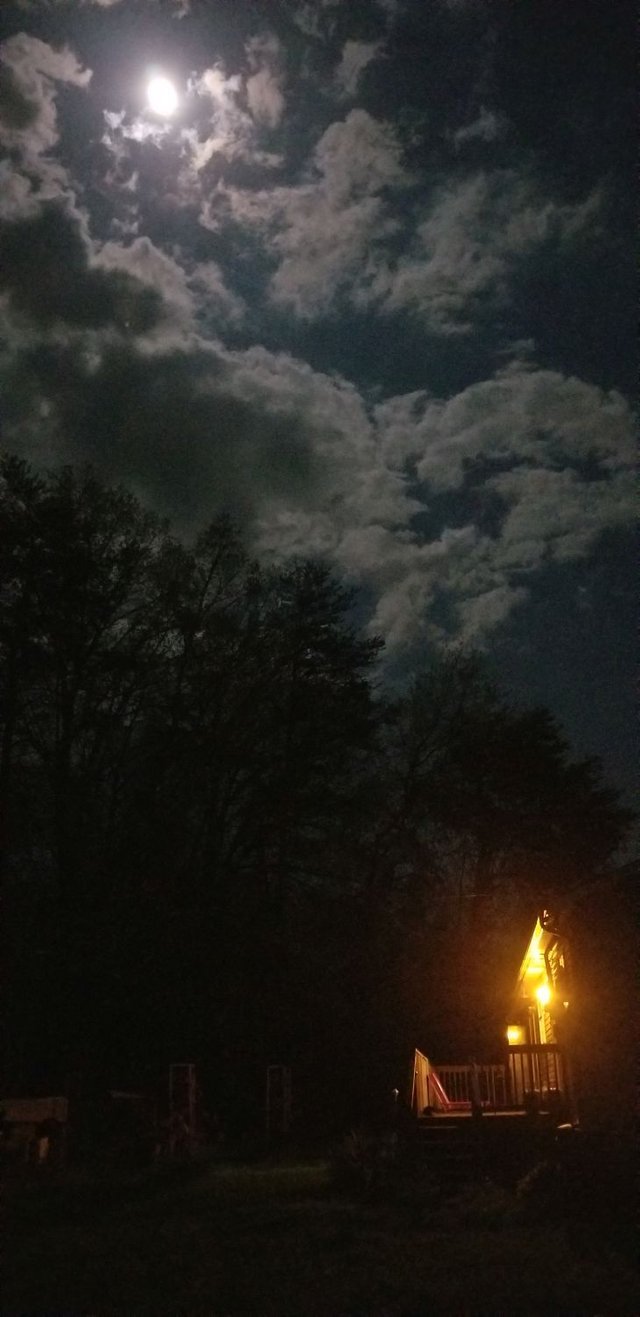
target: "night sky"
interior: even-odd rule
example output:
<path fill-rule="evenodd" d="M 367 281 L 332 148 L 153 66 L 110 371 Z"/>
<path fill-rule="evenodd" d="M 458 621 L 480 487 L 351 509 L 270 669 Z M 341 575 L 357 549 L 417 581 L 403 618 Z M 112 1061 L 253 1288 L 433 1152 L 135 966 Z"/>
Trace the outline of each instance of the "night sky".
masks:
<path fill-rule="evenodd" d="M 360 617 L 385 639 L 388 676 L 395 679 L 434 649 L 462 640 L 481 649 L 514 696 L 551 706 L 579 753 L 601 754 L 609 779 L 629 793 L 634 779 L 634 430 L 631 403 L 635 380 L 633 9 L 622 0 L 36 0 L 3 1 L 0 11 L 0 299 L 3 444 L 41 467 L 90 461 L 106 479 L 122 481 L 187 536 L 222 509 L 232 510 L 254 552 L 268 560 L 303 554 L 324 557 L 360 592 Z M 172 78 L 180 99 L 176 115 L 166 121 L 148 109 L 145 89 L 154 72 Z"/>

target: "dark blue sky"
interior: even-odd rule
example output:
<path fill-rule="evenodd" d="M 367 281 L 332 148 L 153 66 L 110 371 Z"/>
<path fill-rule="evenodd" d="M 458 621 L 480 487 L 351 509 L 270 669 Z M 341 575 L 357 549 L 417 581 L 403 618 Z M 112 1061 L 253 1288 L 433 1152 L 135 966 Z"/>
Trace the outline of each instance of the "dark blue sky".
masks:
<path fill-rule="evenodd" d="M 0 12 L 0 240 L 4 443 L 39 465 L 90 459 L 109 479 L 122 479 L 187 534 L 222 508 L 231 508 L 254 551 L 268 558 L 308 553 L 325 557 L 358 588 L 387 644 L 389 671 L 403 671 L 437 647 L 461 641 L 481 648 L 517 698 L 550 705 L 580 752 L 601 754 L 611 779 L 629 793 L 636 774 L 633 741 L 633 617 L 635 287 L 632 269 L 633 9 L 622 2 L 504 4 L 503 0 L 89 0 L 20 0 Z M 161 120 L 147 109 L 146 86 L 153 71 L 174 79 L 180 105 L 173 119 Z"/>

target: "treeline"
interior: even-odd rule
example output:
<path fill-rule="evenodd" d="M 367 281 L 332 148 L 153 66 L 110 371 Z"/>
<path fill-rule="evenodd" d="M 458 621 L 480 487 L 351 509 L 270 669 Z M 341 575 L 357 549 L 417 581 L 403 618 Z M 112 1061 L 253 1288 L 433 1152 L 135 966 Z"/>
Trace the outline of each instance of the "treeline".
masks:
<path fill-rule="evenodd" d="M 604 871 L 624 834 L 629 819 L 591 761 L 575 762 L 557 725 L 547 711 L 511 709 L 492 687 L 475 657 L 459 653 L 424 665 L 400 696 L 385 690 L 378 677 L 381 642 L 365 637 L 353 623 L 353 599 L 324 565 L 308 560 L 269 570 L 250 560 L 230 522 L 219 518 L 189 547 L 130 493 L 103 485 L 88 471 L 67 469 L 44 478 L 10 455 L 2 461 L 0 491 L 0 639 L 2 859 L 6 945 L 5 1082 L 15 1090 L 59 1088 L 76 1079 L 140 1084 L 176 1060 L 196 1059 L 221 1118 L 241 1126 L 256 1118 L 267 1063 L 292 1064 L 302 1120 L 315 1121 L 320 1111 L 338 1121 L 394 1082 L 410 1048 L 419 1043 L 449 1055 L 491 1044 L 530 911 Z"/>

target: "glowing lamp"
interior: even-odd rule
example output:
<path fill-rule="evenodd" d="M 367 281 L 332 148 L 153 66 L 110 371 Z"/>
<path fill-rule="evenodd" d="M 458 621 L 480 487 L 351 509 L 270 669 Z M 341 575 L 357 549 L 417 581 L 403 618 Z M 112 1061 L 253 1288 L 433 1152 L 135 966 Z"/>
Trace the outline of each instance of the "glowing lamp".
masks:
<path fill-rule="evenodd" d="M 542 1006 L 546 1006 L 550 1002 L 551 996 L 551 989 L 547 983 L 543 983 L 536 989 L 536 996 L 539 1002 Z"/>
<path fill-rule="evenodd" d="M 506 1033 L 509 1045 L 518 1045 L 522 1040 L 522 1030 L 520 1026 L 516 1025 L 508 1025 Z"/>

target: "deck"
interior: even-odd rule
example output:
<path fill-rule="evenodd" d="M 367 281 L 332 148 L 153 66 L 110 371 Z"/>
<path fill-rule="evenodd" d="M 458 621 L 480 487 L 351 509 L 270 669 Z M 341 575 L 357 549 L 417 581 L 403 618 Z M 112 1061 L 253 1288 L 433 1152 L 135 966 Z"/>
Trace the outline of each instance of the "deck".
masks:
<path fill-rule="evenodd" d="M 434 1064 L 417 1050 L 414 1057 L 411 1105 L 415 1118 L 416 1156 L 446 1192 L 454 1192 L 468 1183 L 488 1178 L 512 1185 L 536 1163 L 551 1156 L 558 1125 L 571 1118 L 570 1095 L 565 1091 L 566 1069 L 556 1045 L 510 1048 L 504 1063 Z"/>
<path fill-rule="evenodd" d="M 571 1116 L 571 1097 L 567 1065 L 556 1043 L 510 1046 L 503 1063 L 434 1064 L 417 1049 L 414 1056 L 411 1096 L 411 1108 L 417 1116 L 495 1116 L 508 1113 L 524 1115 L 548 1113 L 559 1121 Z"/>

